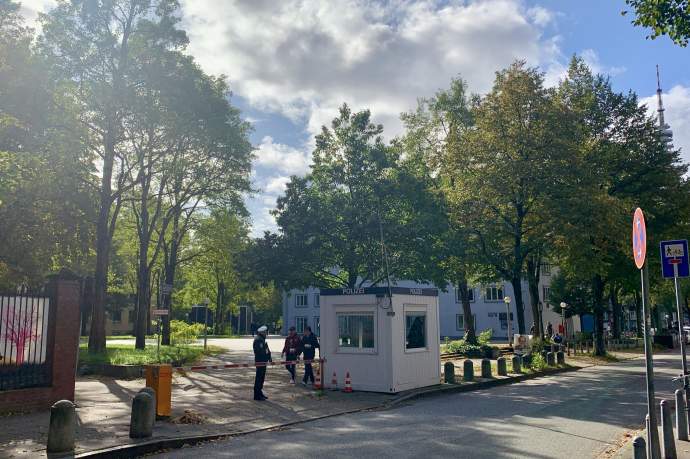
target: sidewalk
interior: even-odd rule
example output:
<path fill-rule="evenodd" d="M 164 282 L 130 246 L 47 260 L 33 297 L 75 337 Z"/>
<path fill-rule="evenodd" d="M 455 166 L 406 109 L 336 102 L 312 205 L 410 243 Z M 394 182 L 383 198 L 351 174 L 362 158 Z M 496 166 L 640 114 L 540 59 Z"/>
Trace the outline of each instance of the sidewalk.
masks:
<path fill-rule="evenodd" d="M 321 397 L 313 389 L 298 385 L 288 385 L 288 372 L 282 367 L 270 367 L 267 373 L 265 392 L 270 399 L 265 402 L 254 402 L 252 390 L 254 374 L 253 369 L 175 374 L 173 378 L 173 414 L 170 420 L 156 422 L 153 439 L 237 432 L 283 425 L 287 423 L 378 406 L 394 397 L 390 395 L 359 392 L 348 394 L 337 391 L 325 391 Z M 76 395 L 78 425 L 76 434 L 77 442 L 76 454 L 135 442 L 128 437 L 132 397 L 145 385 L 144 379 L 126 381 L 103 377 L 90 377 L 77 380 Z M 16 458 L 23 457 L 44 457 L 50 413 L 46 411 L 0 418 L 0 457 Z M 196 425 L 177 422 L 201 422 Z"/>

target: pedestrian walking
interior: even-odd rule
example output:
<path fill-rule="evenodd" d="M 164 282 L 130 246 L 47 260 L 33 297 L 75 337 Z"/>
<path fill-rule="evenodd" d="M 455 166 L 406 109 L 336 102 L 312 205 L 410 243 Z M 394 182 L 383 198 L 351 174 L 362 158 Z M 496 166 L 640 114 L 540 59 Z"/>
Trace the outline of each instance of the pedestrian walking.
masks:
<path fill-rule="evenodd" d="M 289 328 L 288 336 L 286 337 L 284 347 L 281 356 L 284 356 L 286 361 L 293 362 L 285 365 L 291 376 L 290 384 L 295 384 L 296 368 L 295 362 L 301 352 L 301 338 L 297 335 L 294 325 Z"/>
<path fill-rule="evenodd" d="M 271 362 L 272 360 L 270 350 L 266 342 L 267 326 L 264 325 L 258 328 L 256 336 L 253 343 L 253 349 L 255 358 L 256 372 L 254 386 L 254 400 L 259 401 L 267 400 L 267 398 L 263 392 L 263 387 L 265 378 L 267 362 Z"/>
<path fill-rule="evenodd" d="M 310 326 L 306 326 L 302 341 L 302 350 L 305 363 L 305 371 L 302 384 L 307 385 L 310 381 L 313 385 L 315 380 L 311 361 L 315 358 L 316 349 L 319 349 L 319 358 L 320 356 L 320 345 L 317 337 L 313 334 Z"/>
<path fill-rule="evenodd" d="M 536 331 L 536 325 L 537 324 L 533 323 L 530 329 L 530 333 L 529 334 L 531 335 L 535 335 Z"/>
<path fill-rule="evenodd" d="M 547 328 L 547 336 L 549 337 L 553 336 L 553 326 L 550 321 L 549 323 L 548 321 Z"/>

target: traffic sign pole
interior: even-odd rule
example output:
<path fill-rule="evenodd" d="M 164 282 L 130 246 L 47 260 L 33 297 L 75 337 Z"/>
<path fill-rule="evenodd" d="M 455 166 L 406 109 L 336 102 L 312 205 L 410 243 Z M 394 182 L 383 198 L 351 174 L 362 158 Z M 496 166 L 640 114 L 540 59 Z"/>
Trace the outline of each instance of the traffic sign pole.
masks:
<path fill-rule="evenodd" d="M 661 458 L 656 411 L 655 406 L 655 395 L 653 369 L 652 350 L 652 344 L 650 332 L 650 314 L 649 291 L 649 282 L 647 265 L 646 262 L 640 271 L 641 275 L 642 289 L 642 306 L 644 321 L 644 339 L 646 370 L 647 400 L 650 430 L 647 431 L 649 455 L 651 459 L 659 459 Z"/>
<path fill-rule="evenodd" d="M 686 418 L 690 421 L 690 411 L 688 411 L 688 401 L 690 401 L 690 384 L 688 380 L 688 375 L 686 353 L 686 346 L 683 325 L 684 322 L 679 299 L 678 272 L 678 265 L 674 263 L 674 279 L 675 297 L 677 309 L 678 326 L 682 361 L 682 368 L 683 386 L 686 398 L 685 411 Z"/>

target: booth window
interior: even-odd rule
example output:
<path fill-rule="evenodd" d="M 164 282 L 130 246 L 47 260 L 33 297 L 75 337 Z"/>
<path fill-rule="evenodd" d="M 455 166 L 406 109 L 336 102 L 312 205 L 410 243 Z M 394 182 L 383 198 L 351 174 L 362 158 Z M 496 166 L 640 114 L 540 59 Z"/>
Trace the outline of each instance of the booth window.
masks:
<path fill-rule="evenodd" d="M 338 343 L 340 348 L 351 349 L 374 349 L 375 345 L 374 332 L 374 313 L 337 313 L 338 327 Z"/>
<path fill-rule="evenodd" d="M 426 312 L 405 312 L 406 334 L 406 349 L 413 349 L 426 348 Z"/>

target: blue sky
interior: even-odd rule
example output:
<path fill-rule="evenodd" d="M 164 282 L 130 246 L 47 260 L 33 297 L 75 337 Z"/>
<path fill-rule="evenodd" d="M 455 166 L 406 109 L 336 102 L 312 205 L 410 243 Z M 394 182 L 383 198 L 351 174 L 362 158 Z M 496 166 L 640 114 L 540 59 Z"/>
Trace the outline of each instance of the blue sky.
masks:
<path fill-rule="evenodd" d="M 556 84 L 574 53 L 582 55 L 595 71 L 610 75 L 613 86 L 620 91 L 634 90 L 644 102 L 653 102 L 656 86 L 655 64 L 660 64 L 667 120 L 675 134 L 674 144 L 683 149 L 683 158 L 690 163 L 690 48 L 675 47 L 667 37 L 645 40 L 646 30 L 630 25 L 632 17 L 619 14 L 626 8 L 624 0 L 322 0 L 181 0 L 183 24 L 190 38 L 189 50 L 207 72 L 227 75 L 234 95 L 232 100 L 254 125 L 252 140 L 258 149 L 253 172 L 253 185 L 261 191 L 248 200 L 255 235 L 276 227 L 270 213 L 290 176 L 307 173 L 315 134 L 336 115 L 338 105 L 347 102 L 355 109 L 370 108 L 376 122 L 383 123 L 388 139 L 403 132 L 398 115 L 415 107 L 417 98 L 428 96 L 447 86 L 453 76 L 463 76 L 473 92 L 484 93 L 490 89 L 495 71 L 520 58 L 542 69 L 547 85 Z M 30 20 L 37 10 L 49 8 L 53 0 L 28 0 L 23 3 Z"/>

